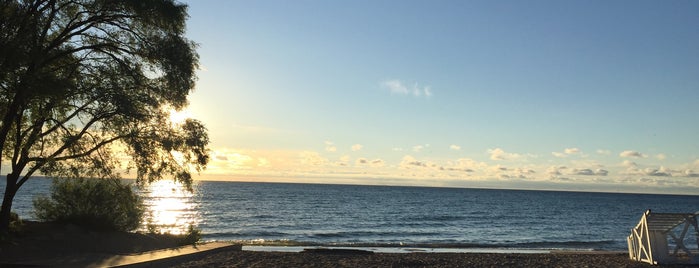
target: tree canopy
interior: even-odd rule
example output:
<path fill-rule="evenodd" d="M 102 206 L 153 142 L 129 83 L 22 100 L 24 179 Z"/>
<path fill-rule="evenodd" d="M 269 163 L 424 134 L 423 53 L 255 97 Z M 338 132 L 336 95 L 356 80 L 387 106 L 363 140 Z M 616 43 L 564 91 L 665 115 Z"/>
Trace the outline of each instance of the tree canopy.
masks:
<path fill-rule="evenodd" d="M 188 95 L 194 87 L 198 62 L 195 43 L 184 37 L 188 6 L 169 0 L 0 0 L 0 166 L 7 174 L 7 183 L 0 215 L 0 231 L 6 230 L 13 198 L 19 188 L 33 175 L 40 173 L 48 176 L 118 178 L 122 169 L 133 170 L 139 182 L 147 182 L 170 176 L 186 185 L 191 184 L 191 173 L 205 167 L 209 159 L 207 131 L 201 122 L 191 119 L 178 123 L 169 121 L 170 111 L 186 108 Z"/>

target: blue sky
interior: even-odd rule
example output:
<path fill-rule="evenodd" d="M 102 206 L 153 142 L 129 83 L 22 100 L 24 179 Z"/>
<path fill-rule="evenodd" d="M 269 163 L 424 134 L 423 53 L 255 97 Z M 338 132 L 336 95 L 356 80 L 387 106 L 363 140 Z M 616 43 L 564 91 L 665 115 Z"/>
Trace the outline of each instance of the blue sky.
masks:
<path fill-rule="evenodd" d="M 214 159 L 202 178 L 209 179 L 411 185 L 679 193 L 696 193 L 699 188 L 699 105 L 699 13 L 699 2 L 691 1 L 196 1 L 189 1 L 188 36 L 200 45 L 201 66 L 197 88 L 190 98 L 189 114 L 204 121 L 209 129 Z"/>

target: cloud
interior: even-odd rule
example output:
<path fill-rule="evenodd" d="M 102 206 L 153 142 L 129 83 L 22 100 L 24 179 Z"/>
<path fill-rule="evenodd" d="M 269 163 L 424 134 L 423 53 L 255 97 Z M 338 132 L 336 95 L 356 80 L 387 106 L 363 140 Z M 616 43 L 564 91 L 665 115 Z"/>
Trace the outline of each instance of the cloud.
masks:
<path fill-rule="evenodd" d="M 508 153 L 501 149 L 501 148 L 498 148 L 494 149 L 489 149 L 488 152 L 490 155 L 490 159 L 493 160 L 511 160 L 516 159 L 521 157 L 521 155 L 514 153 Z"/>
<path fill-rule="evenodd" d="M 699 173 L 695 173 L 693 170 L 689 169 L 688 169 L 683 172 L 684 176 L 689 177 L 699 177 Z"/>
<path fill-rule="evenodd" d="M 650 168 L 646 168 L 644 171 L 645 175 L 651 176 L 664 177 L 668 177 L 672 176 L 672 171 L 666 168 L 661 166 L 659 169 Z"/>
<path fill-rule="evenodd" d="M 325 151 L 330 152 L 336 152 L 337 150 L 337 149 L 333 142 L 327 141 L 325 143 Z"/>
<path fill-rule="evenodd" d="M 593 169 L 572 169 L 571 171 L 571 175 L 578 175 L 593 176 L 597 175 L 598 176 L 607 176 L 609 172 L 607 170 L 601 169 L 591 170 Z"/>
<path fill-rule="evenodd" d="M 552 155 L 559 158 L 564 158 L 568 156 L 567 154 L 558 152 L 552 152 Z"/>
<path fill-rule="evenodd" d="M 664 160 L 668 157 L 665 154 L 661 153 L 659 154 L 658 154 L 654 157 L 656 157 L 656 159 L 660 160 Z"/>
<path fill-rule="evenodd" d="M 425 148 L 427 148 L 431 146 L 428 144 L 425 145 L 419 145 L 413 146 L 413 151 L 416 152 L 420 152 Z"/>
<path fill-rule="evenodd" d="M 628 168 L 636 168 L 638 166 L 637 163 L 633 162 L 634 161 L 625 160 L 622 162 L 622 166 L 624 166 Z"/>
<path fill-rule="evenodd" d="M 358 158 L 355 162 L 356 165 L 359 166 L 364 166 L 368 165 L 374 167 L 382 167 L 385 165 L 385 161 L 381 159 L 367 160 L 369 159 L 363 158 Z M 416 166 L 420 166 L 419 164 Z"/>
<path fill-rule="evenodd" d="M 564 158 L 569 156 L 570 155 L 578 154 L 581 152 L 580 149 L 576 148 L 567 148 L 562 152 L 552 152 L 552 155 L 559 158 Z"/>
<path fill-rule="evenodd" d="M 374 159 L 376 160 L 372 160 L 370 164 L 373 166 L 378 167 L 383 167 L 385 165 L 385 161 L 381 159 Z"/>
<path fill-rule="evenodd" d="M 577 148 L 566 148 L 564 151 L 565 153 L 570 155 L 571 154 L 575 154 L 580 153 L 580 150 Z"/>
<path fill-rule="evenodd" d="M 267 158 L 261 157 L 259 158 L 258 159 L 258 167 L 268 167 L 270 166 L 270 162 Z"/>
<path fill-rule="evenodd" d="M 304 151 L 299 153 L 299 156 L 302 164 L 313 166 L 318 166 L 326 164 L 328 160 L 322 157 L 319 153 L 310 151 Z"/>
<path fill-rule="evenodd" d="M 550 166 L 546 171 L 546 173 L 553 176 L 557 176 L 562 175 L 561 169 L 562 170 L 564 170 L 568 168 L 564 166 Z"/>
<path fill-rule="evenodd" d="M 409 94 L 409 91 L 407 87 L 403 85 L 401 81 L 399 80 L 387 80 L 382 82 L 381 81 L 381 86 L 384 88 L 388 89 L 391 93 L 396 94 Z"/>
<path fill-rule="evenodd" d="M 483 169 L 487 168 L 487 164 L 483 162 L 478 162 L 472 159 L 468 158 L 461 158 L 456 161 L 456 163 L 452 163 L 450 164 L 456 168 L 456 169 L 469 170 L 474 170 Z"/>
<path fill-rule="evenodd" d="M 351 150 L 354 151 L 360 151 L 363 147 L 363 145 L 359 144 L 354 144 L 353 146 L 352 144 Z"/>
<path fill-rule="evenodd" d="M 416 167 L 426 167 L 428 166 L 426 162 L 420 161 L 419 161 L 411 156 L 409 155 L 405 155 L 407 156 L 404 156 L 401 162 L 400 166 L 405 168 Z"/>
<path fill-rule="evenodd" d="M 409 87 L 403 84 L 400 80 L 394 79 L 386 80 L 380 83 L 381 87 L 389 90 L 392 94 L 407 95 L 412 95 L 416 97 L 422 97 L 420 96 L 430 97 L 434 95 L 433 91 L 430 86 L 421 86 L 417 83 L 414 83 L 412 87 Z"/>
<path fill-rule="evenodd" d="M 618 155 L 621 157 L 628 158 L 643 158 L 647 157 L 647 156 L 639 152 L 630 150 L 627 150 L 622 152 Z"/>
<path fill-rule="evenodd" d="M 340 166 L 347 166 L 351 159 L 350 156 L 346 155 L 345 155 L 341 157 L 340 157 L 339 161 L 336 163 Z"/>
<path fill-rule="evenodd" d="M 597 154 L 604 155 L 610 155 L 611 153 L 611 151 L 607 150 L 599 149 L 595 152 L 597 152 Z"/>
<path fill-rule="evenodd" d="M 450 150 L 458 151 L 462 149 L 461 148 L 459 145 L 453 145 L 453 144 L 449 146 Z"/>

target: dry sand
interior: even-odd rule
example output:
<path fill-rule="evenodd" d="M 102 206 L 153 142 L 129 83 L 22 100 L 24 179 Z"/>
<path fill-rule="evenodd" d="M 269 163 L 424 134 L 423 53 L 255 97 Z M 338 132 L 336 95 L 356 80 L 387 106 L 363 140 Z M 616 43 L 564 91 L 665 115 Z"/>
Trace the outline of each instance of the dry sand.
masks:
<path fill-rule="evenodd" d="M 383 253 L 369 254 L 318 252 L 309 253 L 234 251 L 228 251 L 208 255 L 198 260 L 183 263 L 175 267 L 317 267 L 696 267 L 694 266 L 651 266 L 647 264 L 630 261 L 626 253 L 559 253 L 537 254 L 487 253 Z"/>

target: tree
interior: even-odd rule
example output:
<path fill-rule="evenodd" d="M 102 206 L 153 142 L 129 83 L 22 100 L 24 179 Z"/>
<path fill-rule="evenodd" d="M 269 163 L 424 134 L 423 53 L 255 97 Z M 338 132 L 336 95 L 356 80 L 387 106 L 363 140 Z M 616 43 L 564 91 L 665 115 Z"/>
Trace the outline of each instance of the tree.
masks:
<path fill-rule="evenodd" d="M 121 170 L 135 170 L 138 183 L 150 182 L 168 175 L 190 187 L 191 172 L 203 169 L 209 160 L 207 131 L 201 122 L 191 119 L 181 123 L 169 122 L 170 111 L 183 109 L 187 104 L 187 96 L 194 86 L 198 61 L 194 43 L 184 37 L 188 6 L 169 0 L 0 0 L 0 166 L 9 170 L 6 177 L 7 182 L 0 212 L 0 232 L 7 231 L 13 199 L 18 190 L 29 178 L 38 173 L 54 177 L 82 177 L 119 178 Z"/>

